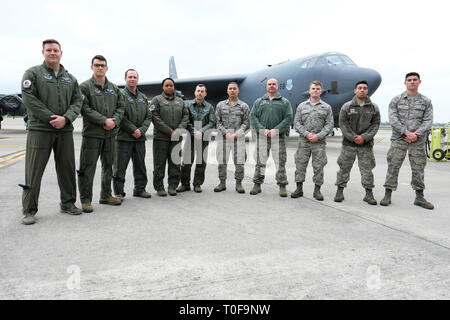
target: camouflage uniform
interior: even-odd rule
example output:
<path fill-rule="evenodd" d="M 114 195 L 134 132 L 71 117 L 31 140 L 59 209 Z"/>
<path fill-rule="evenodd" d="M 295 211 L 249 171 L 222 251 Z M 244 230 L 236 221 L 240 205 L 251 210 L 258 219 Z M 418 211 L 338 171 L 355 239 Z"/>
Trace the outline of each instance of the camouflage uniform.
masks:
<path fill-rule="evenodd" d="M 337 174 L 336 186 L 345 188 L 350 178 L 350 172 L 357 155 L 358 157 L 358 164 L 361 174 L 361 183 L 365 189 L 373 189 L 374 185 L 374 179 L 372 171 L 376 164 L 373 149 L 374 142 L 373 139 L 378 131 L 380 123 L 380 114 L 378 106 L 367 97 L 362 107 L 355 98 L 344 104 L 341 109 L 339 119 L 339 125 L 342 131 L 343 136 L 341 153 L 338 158 L 337 162 L 340 169 Z M 364 140 L 363 144 L 359 145 L 354 142 L 354 137 L 359 134 Z"/>
<path fill-rule="evenodd" d="M 285 167 L 287 155 L 286 150 L 285 137 L 289 131 L 293 116 L 290 102 L 279 94 L 271 100 L 267 93 L 262 97 L 257 99 L 254 104 L 250 114 L 252 128 L 255 129 L 258 138 L 255 153 L 256 162 L 255 171 L 253 182 L 259 185 L 264 182 L 266 164 L 271 148 L 273 158 L 277 169 L 276 176 L 277 185 L 284 186 L 288 184 Z M 270 130 L 275 128 L 279 133 L 275 138 L 268 138 L 262 132 L 266 129 Z"/>
<path fill-rule="evenodd" d="M 245 136 L 250 126 L 250 118 L 249 120 L 250 111 L 249 106 L 244 102 L 240 100 L 233 102 L 228 99 L 218 103 L 216 109 L 217 130 L 219 131 L 217 142 L 217 156 L 219 176 L 220 181 L 222 182 L 226 181 L 227 175 L 227 165 L 231 149 L 233 149 L 233 159 L 235 166 L 235 178 L 237 183 L 241 183 L 244 178 L 244 166 L 247 158 L 245 146 Z M 235 134 L 238 136 L 238 140 L 231 142 L 225 138 L 226 133 Z"/>
<path fill-rule="evenodd" d="M 312 164 L 314 172 L 313 181 L 315 185 L 323 185 L 323 167 L 327 164 L 326 147 L 326 136 L 333 130 L 334 124 L 333 115 L 331 106 L 321 100 L 316 103 L 314 103 L 309 100 L 300 104 L 297 109 L 294 121 L 294 128 L 299 134 L 299 145 L 294 158 L 296 164 L 295 181 L 303 183 L 305 181 L 306 169 L 310 158 L 312 155 Z M 316 134 L 319 140 L 315 143 L 311 143 L 306 137 L 310 133 Z"/>
<path fill-rule="evenodd" d="M 408 152 L 412 173 L 411 187 L 415 190 L 425 190 L 424 179 L 424 171 L 426 164 L 426 154 L 425 143 L 427 135 L 432 126 L 433 118 L 433 107 L 430 99 L 419 93 L 414 97 L 409 97 L 406 92 L 393 98 L 389 106 L 389 119 L 392 129 L 391 146 L 387 155 L 388 169 L 384 186 L 386 189 L 396 190 L 398 183 L 398 173 Z M 421 134 L 415 143 L 408 143 L 404 140 L 403 135 L 407 131 L 412 132 L 416 132 Z"/>

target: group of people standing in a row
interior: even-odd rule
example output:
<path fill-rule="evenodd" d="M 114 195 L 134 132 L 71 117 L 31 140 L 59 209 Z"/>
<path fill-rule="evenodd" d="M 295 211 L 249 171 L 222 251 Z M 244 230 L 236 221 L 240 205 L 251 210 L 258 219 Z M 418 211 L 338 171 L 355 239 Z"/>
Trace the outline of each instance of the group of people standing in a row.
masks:
<path fill-rule="evenodd" d="M 256 166 L 250 195 L 261 193 L 261 185 L 264 181 L 266 163 L 271 150 L 277 171 L 276 178 L 280 197 L 287 197 L 286 154 L 286 138 L 293 120 L 293 114 L 290 102 L 278 93 L 278 80 L 269 78 L 266 85 L 267 93 L 255 101 L 252 108 L 238 98 L 239 86 L 233 81 L 227 85 L 228 99 L 218 103 L 215 108 L 205 100 L 208 88 L 200 83 L 196 88 L 193 101 L 184 101 L 175 95 L 175 81 L 169 77 L 162 81 L 162 93 L 149 101 L 137 88 L 139 77 L 136 70 L 130 69 L 125 72 L 126 87 L 121 90 L 106 78 L 107 60 L 99 54 L 91 60 L 92 78 L 78 85 L 77 81 L 60 63 L 62 53 L 60 44 L 55 39 L 43 40 L 44 63 L 26 70 L 22 83 L 22 96 L 29 116 L 26 152 L 25 181 L 23 188 L 23 223 L 27 225 L 35 223 L 42 176 L 53 149 L 61 201 L 61 212 L 75 215 L 93 211 L 92 200 L 93 181 L 99 156 L 102 163 L 100 204 L 120 205 L 125 197 L 124 187 L 126 170 L 131 158 L 133 162 L 134 189 L 132 196 L 150 198 L 151 194 L 145 190 L 148 181 L 145 163 L 146 133 L 152 121 L 154 126 L 153 143 L 153 185 L 159 196 L 175 196 L 180 192 L 191 190 L 191 167 L 197 157 L 192 189 L 199 193 L 205 178 L 208 145 L 212 131 L 217 130 L 217 151 L 220 184 L 213 191 L 218 192 L 226 190 L 227 164 L 232 150 L 235 167 L 236 192 L 245 193 L 242 183 L 246 158 L 245 136 L 250 127 L 255 131 L 257 139 L 255 152 Z M 425 137 L 432 124 L 432 106 L 430 100 L 417 92 L 421 77 L 416 73 L 409 73 L 405 77 L 406 92 L 394 98 L 389 107 L 389 117 L 393 130 L 391 147 L 388 153 L 388 171 L 385 184 L 386 192 L 381 204 L 387 206 L 391 201 L 391 192 L 397 188 L 399 170 L 408 151 L 413 172 L 412 187 L 417 192 L 414 204 L 433 210 L 433 205 L 424 199 Z M 355 87 L 355 97 L 341 108 L 339 124 L 343 134 L 343 144 L 338 163 L 336 202 L 344 201 L 343 191 L 350 177 L 350 171 L 357 155 L 362 178 L 362 184 L 366 191 L 364 201 L 376 205 L 372 191 L 374 184 L 372 170 L 375 166 L 373 139 L 378 130 L 380 122 L 379 108 L 368 98 L 368 83 L 360 80 Z M 291 197 L 302 197 L 307 165 L 312 156 L 314 199 L 324 200 L 320 190 L 323 180 L 323 169 L 327 162 L 325 140 L 334 128 L 332 108 L 321 99 L 322 85 L 319 81 L 312 81 L 309 88 L 310 99 L 298 105 L 294 121 L 294 128 L 299 134 L 299 146 L 295 156 L 296 169 L 295 178 L 297 186 Z M 81 112 L 83 123 L 79 170 L 75 170 L 75 160 L 72 124 Z M 78 184 L 82 209 L 76 207 L 76 184 L 75 171 L 78 175 Z M 168 165 L 168 184 L 167 193 L 164 187 L 166 164 Z M 181 151 L 181 138 L 186 131 L 188 136 Z"/>

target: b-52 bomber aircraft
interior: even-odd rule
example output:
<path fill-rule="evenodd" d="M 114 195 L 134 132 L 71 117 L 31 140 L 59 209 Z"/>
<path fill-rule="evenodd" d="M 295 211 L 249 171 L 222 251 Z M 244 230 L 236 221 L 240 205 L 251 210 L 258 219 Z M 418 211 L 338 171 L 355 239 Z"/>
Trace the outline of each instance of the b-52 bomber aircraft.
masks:
<path fill-rule="evenodd" d="M 178 79 L 173 56 L 169 61 L 169 76 L 176 80 L 176 93 L 184 99 L 193 99 L 196 85 L 203 82 L 207 88 L 207 95 L 206 100 L 216 105 L 219 101 L 227 99 L 226 87 L 229 82 L 234 81 L 238 83 L 240 88 L 239 98 L 244 101 L 251 107 L 256 99 L 266 94 L 266 82 L 271 78 L 276 78 L 279 82 L 279 93 L 284 97 L 290 100 L 294 114 L 298 105 L 309 98 L 309 85 L 311 81 L 318 80 L 322 82 L 323 86 L 322 99 L 332 106 L 335 128 L 339 123 L 339 113 L 343 104 L 353 98 L 355 83 L 361 80 L 366 80 L 369 85 L 369 95 L 373 94 L 381 83 L 381 75 L 373 69 L 359 67 L 346 55 L 336 52 L 327 52 L 322 54 L 314 55 L 290 61 L 283 62 L 252 73 L 220 76 Z M 161 93 L 161 82 L 145 82 L 138 85 L 139 90 L 146 94 L 149 99 Z"/>

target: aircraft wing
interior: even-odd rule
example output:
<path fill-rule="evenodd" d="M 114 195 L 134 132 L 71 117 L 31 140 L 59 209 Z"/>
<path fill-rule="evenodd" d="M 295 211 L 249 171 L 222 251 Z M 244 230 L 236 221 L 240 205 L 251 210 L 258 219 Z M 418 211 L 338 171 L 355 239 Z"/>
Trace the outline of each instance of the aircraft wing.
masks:
<path fill-rule="evenodd" d="M 193 99 L 196 86 L 201 83 L 205 85 L 207 89 L 207 96 L 205 100 L 216 105 L 219 101 L 227 99 L 227 86 L 229 82 L 237 82 L 239 85 L 246 77 L 246 75 L 239 74 L 235 75 L 219 76 L 181 79 L 174 79 L 175 83 L 175 89 L 177 90 L 177 94 L 182 96 L 185 99 Z M 148 96 L 148 100 L 162 93 L 161 81 L 155 81 L 153 82 L 143 82 L 138 85 L 138 89 Z"/>

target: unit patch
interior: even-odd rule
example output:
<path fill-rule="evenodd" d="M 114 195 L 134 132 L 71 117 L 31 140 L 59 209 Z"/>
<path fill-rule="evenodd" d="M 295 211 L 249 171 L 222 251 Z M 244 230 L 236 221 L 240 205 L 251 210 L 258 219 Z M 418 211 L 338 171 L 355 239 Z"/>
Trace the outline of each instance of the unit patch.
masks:
<path fill-rule="evenodd" d="M 25 80 L 23 83 L 23 88 L 27 89 L 31 87 L 31 81 L 29 80 Z"/>
<path fill-rule="evenodd" d="M 132 97 L 128 97 L 128 101 L 131 102 L 133 102 L 134 101 Z"/>
<path fill-rule="evenodd" d="M 150 107 L 150 109 L 152 112 L 155 108 L 155 106 L 153 103 Z"/>
<path fill-rule="evenodd" d="M 44 78 L 48 80 L 51 80 L 53 77 L 49 74 L 44 74 Z"/>

